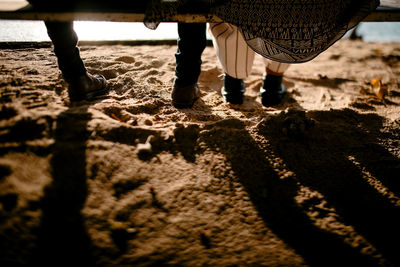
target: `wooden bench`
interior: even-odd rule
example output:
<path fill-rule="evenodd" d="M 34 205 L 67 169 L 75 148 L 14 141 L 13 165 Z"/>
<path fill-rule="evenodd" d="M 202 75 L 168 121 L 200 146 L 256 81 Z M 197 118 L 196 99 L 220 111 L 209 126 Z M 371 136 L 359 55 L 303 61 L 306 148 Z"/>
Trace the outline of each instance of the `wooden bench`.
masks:
<path fill-rule="evenodd" d="M 108 9 L 110 8 L 105 7 L 94 10 L 76 10 L 72 12 L 64 11 L 50 12 L 34 10 L 28 2 L 23 0 L 6 0 L 4 1 L 0 1 L 0 19 L 19 20 L 35 20 L 58 21 L 72 21 L 76 20 L 103 21 L 126 22 L 142 22 L 144 19 L 144 14 L 137 11 L 128 9 L 124 10 Z M 381 0 L 381 4 L 377 9 L 364 19 L 364 22 L 379 22 L 384 21 L 389 22 L 400 21 L 400 1 L 394 0 Z M 207 14 L 178 14 L 169 21 L 164 22 L 217 22 L 221 21 L 218 17 Z"/>

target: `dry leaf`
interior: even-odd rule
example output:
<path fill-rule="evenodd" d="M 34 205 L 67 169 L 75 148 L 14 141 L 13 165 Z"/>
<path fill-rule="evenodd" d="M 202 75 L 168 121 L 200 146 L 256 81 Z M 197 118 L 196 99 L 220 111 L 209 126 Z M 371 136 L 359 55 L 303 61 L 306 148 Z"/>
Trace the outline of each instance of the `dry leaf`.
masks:
<path fill-rule="evenodd" d="M 120 122 L 123 122 L 120 118 L 113 113 L 112 112 L 111 117 Z"/>
<path fill-rule="evenodd" d="M 379 88 L 381 84 L 381 78 L 377 78 L 373 79 L 370 83 L 371 86 L 374 91 L 378 89 L 379 89 Z"/>
<path fill-rule="evenodd" d="M 373 93 L 380 99 L 384 99 L 384 98 L 388 93 L 388 86 L 382 84 L 382 79 L 380 78 L 374 78 L 370 83 Z"/>
<path fill-rule="evenodd" d="M 385 96 L 388 95 L 388 86 L 386 85 L 381 85 L 378 92 L 377 93 L 378 98 L 383 99 L 384 99 Z"/>

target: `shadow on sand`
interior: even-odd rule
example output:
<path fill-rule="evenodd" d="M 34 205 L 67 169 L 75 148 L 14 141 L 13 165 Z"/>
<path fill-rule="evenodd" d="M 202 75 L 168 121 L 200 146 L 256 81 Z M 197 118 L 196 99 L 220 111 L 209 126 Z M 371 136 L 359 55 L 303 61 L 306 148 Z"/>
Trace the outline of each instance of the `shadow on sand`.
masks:
<path fill-rule="evenodd" d="M 86 142 L 88 138 L 88 133 L 86 129 L 87 123 L 91 119 L 91 115 L 87 111 L 87 106 L 82 106 L 69 109 L 58 116 L 55 133 L 55 141 L 53 155 L 50 162 L 53 181 L 45 189 L 43 198 L 41 199 L 42 213 L 41 224 L 37 232 L 38 237 L 37 248 L 34 255 L 33 262 L 37 266 L 73 266 L 77 264 L 84 266 L 94 266 L 94 262 L 91 254 L 91 242 L 85 227 L 81 211 L 86 200 L 88 191 L 86 178 Z"/>
<path fill-rule="evenodd" d="M 307 116 L 315 120 L 316 124 L 306 134 L 290 137 L 282 133 L 282 126 L 287 118 L 285 114 L 280 114 L 262 122 L 251 132 L 243 125 L 228 134 L 224 128 L 215 127 L 201 136 L 211 149 L 224 154 L 238 178 L 249 194 L 252 201 L 268 227 L 299 254 L 312 266 L 374 266 L 382 264 L 400 264 L 400 259 L 396 246 L 400 237 L 400 210 L 366 180 L 365 170 L 369 171 L 376 179 L 396 195 L 400 194 L 398 177 L 400 169 L 400 161 L 380 145 L 380 141 L 383 118 L 373 114 L 360 114 L 354 111 L 346 110 L 310 112 Z M 307 214 L 305 208 L 297 203 L 295 199 L 301 186 L 305 186 L 321 193 L 342 219 L 346 225 L 350 225 L 382 254 L 384 259 L 378 259 L 372 255 L 364 254 L 360 248 L 354 248 L 344 241 L 344 237 L 317 227 Z M 281 179 L 271 165 L 271 155 L 282 159 L 288 170 L 294 172 L 296 179 Z M 242 124 L 238 119 L 236 126 Z"/>

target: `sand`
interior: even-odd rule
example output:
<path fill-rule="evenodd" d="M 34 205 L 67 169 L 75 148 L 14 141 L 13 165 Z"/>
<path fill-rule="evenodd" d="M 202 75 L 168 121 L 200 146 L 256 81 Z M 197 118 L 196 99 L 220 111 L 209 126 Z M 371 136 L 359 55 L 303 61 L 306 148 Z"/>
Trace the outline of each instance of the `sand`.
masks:
<path fill-rule="evenodd" d="M 109 94 L 94 101 L 71 105 L 51 47 L 0 48 L 0 265 L 103 266 L 400 266 L 400 43 L 365 43 L 361 41 L 341 40 L 313 61 L 291 66 L 284 78 L 289 93 L 281 105 L 274 108 L 263 108 L 258 94 L 263 70 L 262 59 L 257 57 L 250 77 L 246 81 L 247 89 L 244 105 L 231 105 L 223 102 L 220 92 L 222 71 L 212 47 L 207 47 L 204 54 L 200 84 L 202 96 L 191 109 L 177 109 L 170 105 L 170 95 L 175 65 L 175 45 L 81 45 L 81 54 L 90 72 L 103 74 L 108 80 L 111 90 Z"/>

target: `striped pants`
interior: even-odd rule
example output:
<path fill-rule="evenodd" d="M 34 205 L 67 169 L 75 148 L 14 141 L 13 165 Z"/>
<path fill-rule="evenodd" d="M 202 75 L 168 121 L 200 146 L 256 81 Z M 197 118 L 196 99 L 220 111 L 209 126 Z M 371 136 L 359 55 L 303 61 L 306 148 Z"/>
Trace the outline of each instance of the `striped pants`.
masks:
<path fill-rule="evenodd" d="M 243 79 L 250 75 L 253 64 L 255 53 L 247 44 L 236 26 L 223 22 L 221 23 L 210 23 L 210 27 L 209 29 L 213 37 L 213 42 L 217 55 L 225 73 L 234 78 Z M 266 68 L 266 72 L 272 74 L 281 75 L 289 68 L 290 64 L 277 62 L 264 58 L 263 58 Z"/>

